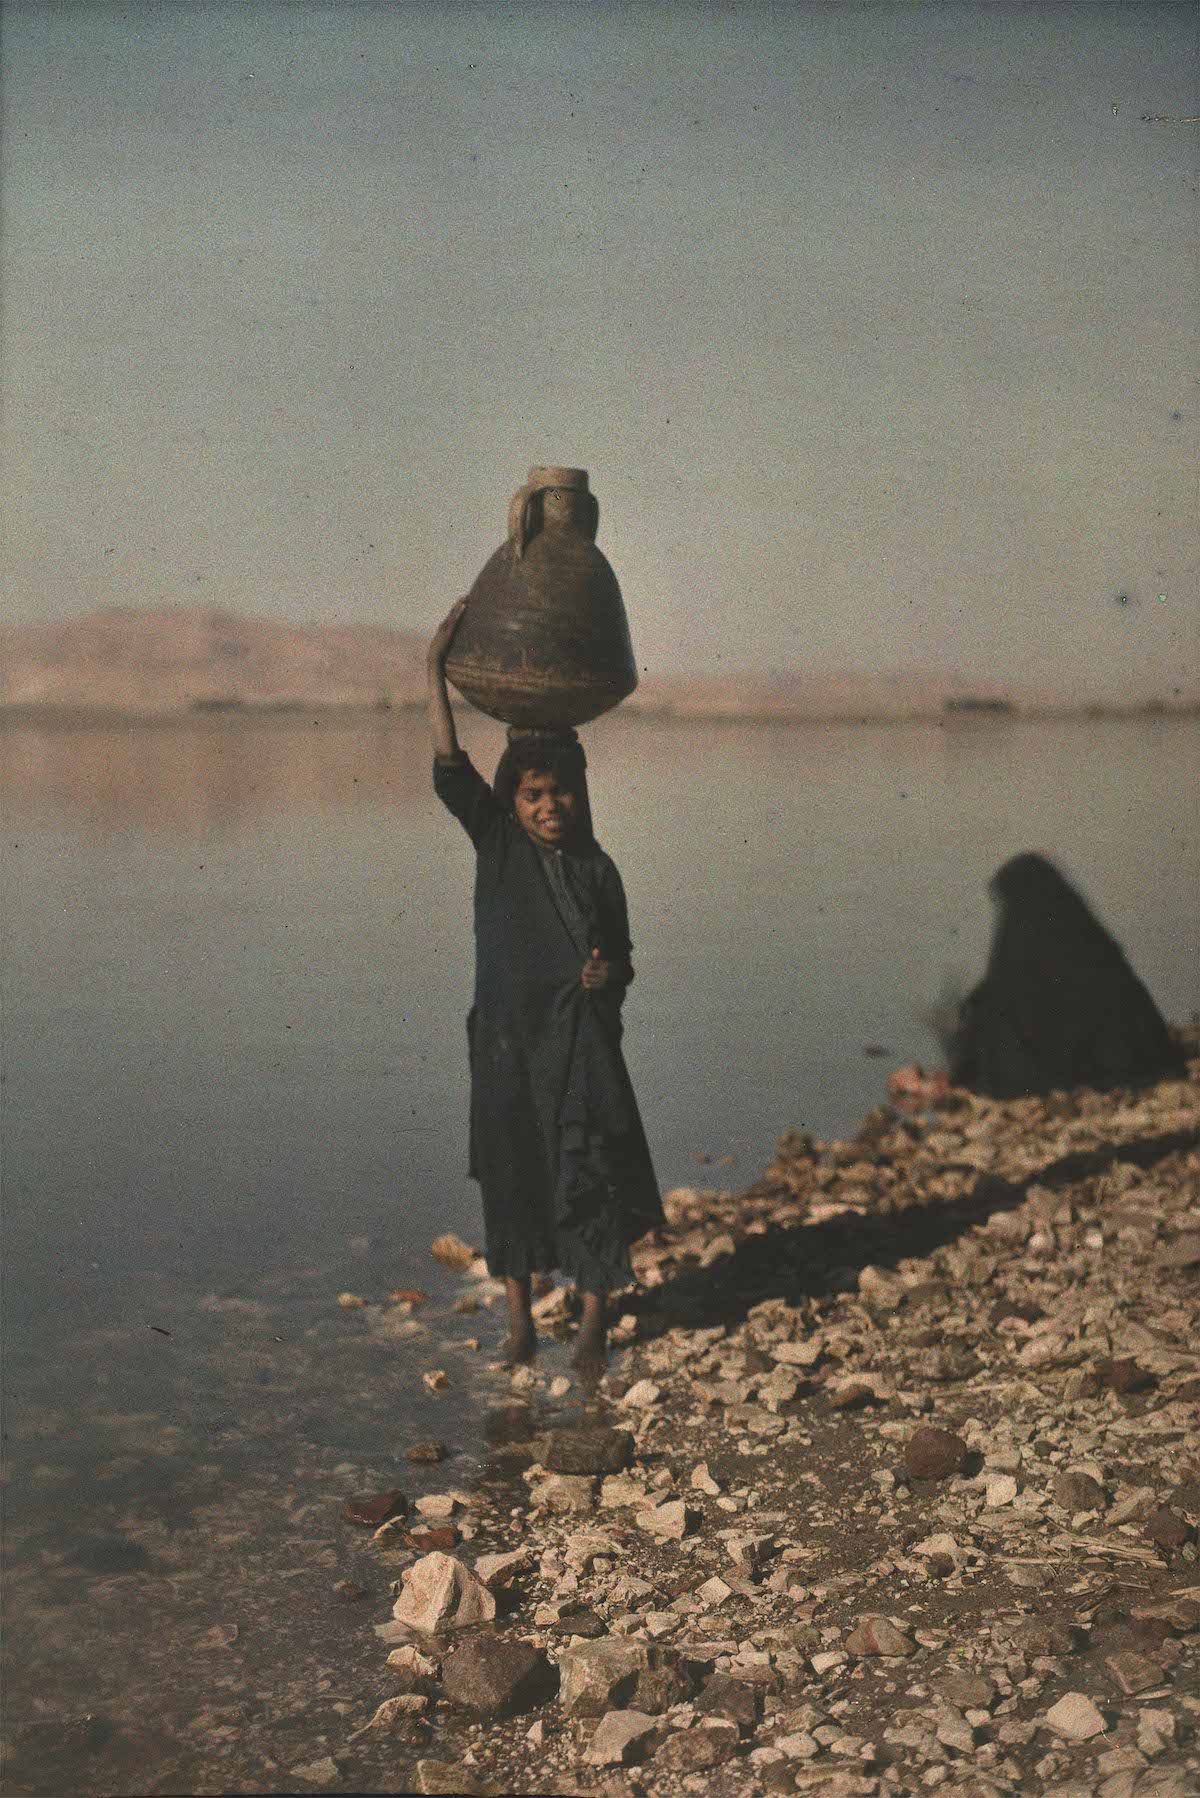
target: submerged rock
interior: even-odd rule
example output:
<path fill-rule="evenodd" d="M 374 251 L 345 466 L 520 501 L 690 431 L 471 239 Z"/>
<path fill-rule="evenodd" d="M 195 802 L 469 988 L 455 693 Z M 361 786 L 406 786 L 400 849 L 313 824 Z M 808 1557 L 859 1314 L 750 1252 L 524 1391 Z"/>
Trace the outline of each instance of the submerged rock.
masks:
<path fill-rule="evenodd" d="M 346 1500 L 343 1509 L 343 1515 L 347 1521 L 367 1527 L 376 1528 L 394 1518 L 402 1516 L 407 1512 L 408 1502 L 404 1493 L 397 1488 L 376 1494 L 359 1496 Z"/>

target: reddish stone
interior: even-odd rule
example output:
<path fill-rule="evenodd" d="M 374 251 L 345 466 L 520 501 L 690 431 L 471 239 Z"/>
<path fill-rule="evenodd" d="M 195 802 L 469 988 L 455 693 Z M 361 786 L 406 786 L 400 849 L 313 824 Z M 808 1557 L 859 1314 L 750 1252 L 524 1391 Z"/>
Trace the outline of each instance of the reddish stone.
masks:
<path fill-rule="evenodd" d="M 1118 1394 L 1130 1394 L 1148 1390 L 1157 1384 L 1154 1376 L 1140 1366 L 1134 1358 L 1127 1357 L 1098 1362 L 1095 1370 L 1105 1385 Z"/>
<path fill-rule="evenodd" d="M 408 1532 L 407 1539 L 409 1544 L 423 1554 L 434 1552 L 451 1553 L 457 1545 L 459 1540 L 458 1529 L 452 1524 L 446 1524 Z"/>
<path fill-rule="evenodd" d="M 407 1500 L 400 1490 L 392 1490 L 377 1494 L 357 1496 L 346 1501 L 342 1512 L 346 1520 L 366 1527 L 376 1528 L 393 1517 L 401 1515 L 407 1510 Z"/>
<path fill-rule="evenodd" d="M 966 1462 L 969 1452 L 967 1445 L 958 1434 L 933 1426 L 921 1425 L 915 1431 L 904 1448 L 904 1460 L 907 1471 L 912 1478 L 938 1480 L 960 1471 Z"/>
<path fill-rule="evenodd" d="M 1177 1551 L 1186 1545 L 1192 1536 L 1191 1526 L 1167 1505 L 1161 1505 L 1146 1520 L 1144 1528 L 1146 1537 L 1158 1548 L 1169 1553 Z"/>

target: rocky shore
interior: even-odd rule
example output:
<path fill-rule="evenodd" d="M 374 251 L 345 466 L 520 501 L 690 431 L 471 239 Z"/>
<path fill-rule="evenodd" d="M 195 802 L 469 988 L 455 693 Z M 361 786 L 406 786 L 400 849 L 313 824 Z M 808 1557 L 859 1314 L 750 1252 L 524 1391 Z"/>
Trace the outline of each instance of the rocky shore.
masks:
<path fill-rule="evenodd" d="M 392 1567 L 394 1614 L 375 1623 L 393 1690 L 339 1751 L 292 1770 L 298 1789 L 576 1794 L 949 1793 L 1161 1798 L 1200 1790 L 1200 1303 L 1200 1060 L 1188 1079 L 1136 1095 L 1070 1094 L 998 1105 L 953 1091 L 926 1115 L 873 1114 L 849 1143 L 786 1136 L 767 1175 L 742 1194 L 681 1190 L 668 1196 L 668 1228 L 642 1245 L 610 1375 L 591 1403 L 538 1431 L 544 1375 L 520 1369 L 492 1419 L 494 1476 L 476 1487 L 427 1494 L 409 1514 L 402 1494 L 387 1495 L 371 1550 Z M 541 1299 L 543 1323 L 565 1315 L 564 1294 Z"/>
<path fill-rule="evenodd" d="M 787 1136 L 763 1178 L 744 1192 L 675 1190 L 663 1231 L 638 1249 L 638 1286 L 622 1299 L 610 1373 L 599 1393 L 581 1393 L 570 1372 L 568 1295 L 549 1289 L 536 1302 L 545 1345 L 536 1369 L 510 1373 L 490 1359 L 503 1329 L 503 1299 L 470 1247 L 449 1242 L 400 1289 L 386 1246 L 355 1238 L 338 1268 L 268 1269 L 230 1293 L 146 1292 L 126 1323 L 77 1326 L 63 1341 L 82 1396 L 78 1411 L 26 1382 L 6 1475 L 5 1791 L 17 1793 L 446 1792 L 742 1795 L 772 1792 L 1166 1794 L 1200 1790 L 1200 1429 L 1200 1059 L 1187 1079 L 1136 1096 L 1075 1094 L 1003 1106 L 926 1088 L 926 1113 L 875 1112 L 847 1143 Z"/>

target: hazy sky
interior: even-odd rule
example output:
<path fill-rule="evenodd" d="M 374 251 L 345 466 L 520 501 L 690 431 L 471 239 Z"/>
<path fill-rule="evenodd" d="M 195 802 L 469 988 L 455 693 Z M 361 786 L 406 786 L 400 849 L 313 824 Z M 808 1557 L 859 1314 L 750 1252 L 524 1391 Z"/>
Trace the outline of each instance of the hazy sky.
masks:
<path fill-rule="evenodd" d="M 600 542 L 620 576 L 641 663 L 655 670 L 928 666 L 1108 692 L 1165 690 L 1200 680 L 1197 505 L 1197 127 L 1139 116 L 1197 114 L 1197 13 L 1191 4 L 675 4 L 317 3 L 7 4 L 2 8 L 5 615 L 36 620 L 103 605 L 201 601 L 292 618 L 430 627 L 502 538 L 508 498 L 535 460 L 586 465 L 601 503 Z"/>

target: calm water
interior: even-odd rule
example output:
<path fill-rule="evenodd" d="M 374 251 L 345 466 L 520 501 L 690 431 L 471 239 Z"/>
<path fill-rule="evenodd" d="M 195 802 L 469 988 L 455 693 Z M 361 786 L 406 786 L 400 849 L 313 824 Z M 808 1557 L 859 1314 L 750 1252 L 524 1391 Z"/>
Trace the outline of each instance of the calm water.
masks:
<path fill-rule="evenodd" d="M 186 726 L 121 730 L 10 728 L 5 734 L 5 1166 L 11 1322 L 20 1331 L 68 1292 L 77 1311 L 105 1310 L 127 1276 L 146 1272 L 233 1290 L 244 1270 L 336 1261 L 351 1238 L 368 1237 L 401 1282 L 425 1276 L 429 1235 L 444 1227 L 475 1233 L 475 1193 L 463 1174 L 466 1089 L 463 1022 L 471 984 L 469 845 L 432 798 L 420 719 L 348 721 L 202 719 Z M 1048 850 L 1083 887 L 1169 1016 L 1186 1017 L 1199 1005 L 1200 735 L 1193 721 L 798 728 L 669 726 L 616 717 L 589 732 L 597 829 L 627 880 L 639 973 L 627 1005 L 627 1051 L 663 1185 L 701 1180 L 696 1153 L 739 1158 L 720 1179 L 751 1179 L 786 1125 L 838 1134 L 879 1098 L 888 1066 L 939 1054 L 923 1016 L 941 987 L 978 976 L 991 927 L 985 883 L 1001 859 L 1025 847 Z M 501 733 L 482 725 L 467 740 L 489 771 Z"/>
<path fill-rule="evenodd" d="M 412 1495 L 471 1478 L 487 1463 L 479 1412 L 509 1391 L 485 1366 L 500 1323 L 453 1312 L 457 1284 L 428 1258 L 430 1238 L 448 1227 L 477 1240 L 476 1193 L 465 1177 L 465 1033 L 471 982 L 470 847 L 433 799 L 420 719 L 209 718 L 161 729 L 4 729 L 4 1091 L 8 1736 L 18 1741 L 13 1792 L 292 1790 L 284 1768 L 339 1747 L 382 1676 L 372 1623 L 387 1615 L 386 1566 L 338 1514 L 346 1493 L 400 1485 Z M 639 974 L 627 1004 L 627 1052 L 663 1185 L 748 1183 L 788 1125 L 844 1134 L 881 1095 L 889 1066 L 939 1055 L 923 1016 L 941 989 L 978 977 L 991 928 L 986 882 L 1001 860 L 1026 847 L 1050 851 L 1089 895 L 1168 1015 L 1184 1019 L 1200 1005 L 1200 735 L 1192 722 L 790 728 L 673 726 L 617 717 L 588 732 L 597 830 L 626 876 Z M 409 1283 L 429 1290 L 422 1337 L 380 1341 L 365 1313 L 336 1307 L 342 1288 L 377 1297 Z M 451 1445 L 443 1467 L 414 1468 L 403 1453 L 416 1435 Z M 501 733 L 479 724 L 467 741 L 490 771 Z M 339 1575 L 367 1588 L 368 1602 L 349 1608 L 332 1590 Z M 448 1388 L 426 1392 L 419 1374 L 445 1368 Z"/>

